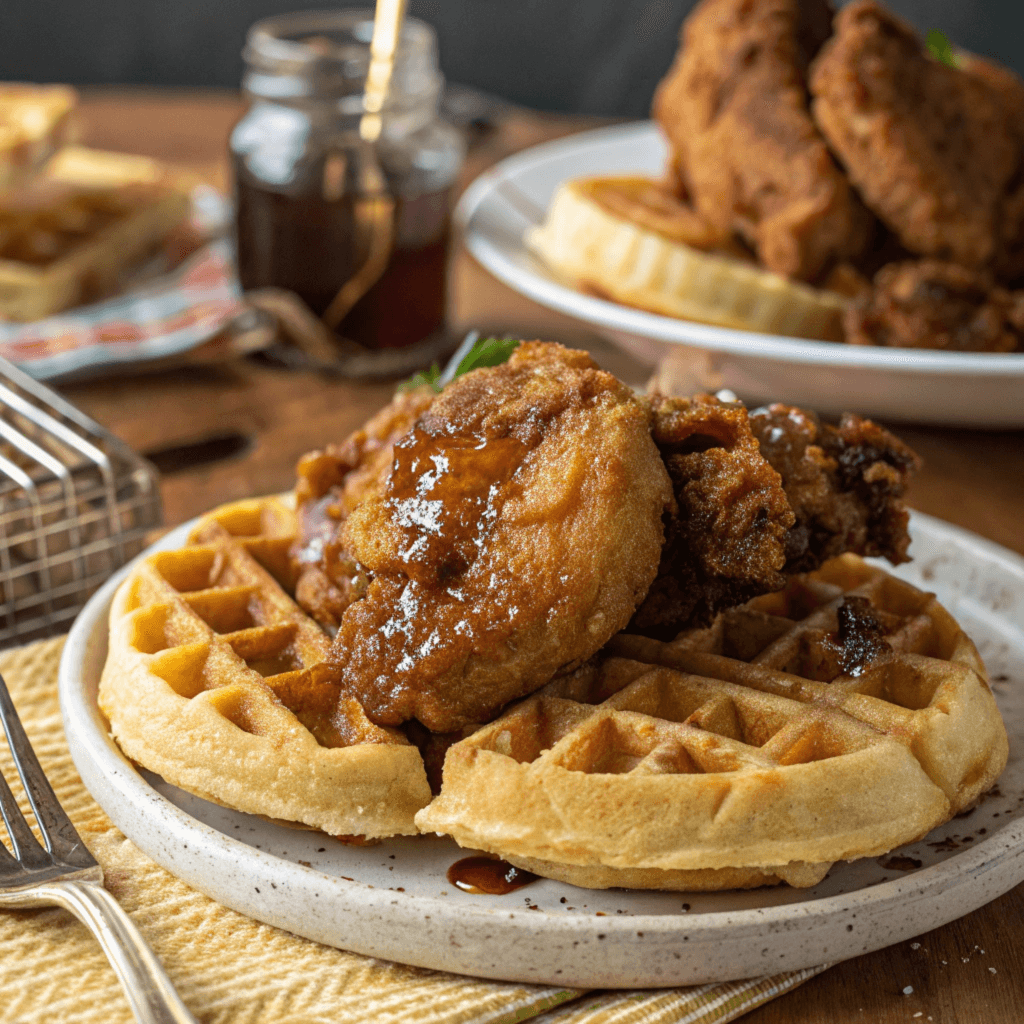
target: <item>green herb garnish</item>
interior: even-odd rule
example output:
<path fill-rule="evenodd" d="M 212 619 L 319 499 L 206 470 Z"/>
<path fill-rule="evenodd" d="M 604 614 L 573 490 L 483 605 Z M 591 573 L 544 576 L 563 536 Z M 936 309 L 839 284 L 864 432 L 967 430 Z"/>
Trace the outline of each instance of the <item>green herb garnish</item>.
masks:
<path fill-rule="evenodd" d="M 928 32 L 926 39 L 926 45 L 931 55 L 938 61 L 950 67 L 955 69 L 959 66 L 951 45 L 946 36 L 940 30 L 934 29 Z"/>
<path fill-rule="evenodd" d="M 470 350 L 460 361 L 453 375 L 453 379 L 477 368 L 498 366 L 506 362 L 514 350 L 520 343 L 520 339 L 488 337 L 476 341 Z M 441 380 L 442 372 L 436 362 L 428 369 L 417 373 L 397 386 L 400 391 L 408 391 L 424 385 L 431 387 L 434 391 L 440 393 L 443 387 Z"/>
<path fill-rule="evenodd" d="M 497 366 L 505 363 L 520 343 L 520 339 L 488 337 L 477 341 L 472 348 L 460 362 L 453 377 L 457 377 L 475 368 Z"/>
<path fill-rule="evenodd" d="M 441 391 L 440 379 L 441 373 L 440 367 L 435 361 L 428 369 L 418 372 L 398 385 L 398 390 L 404 392 L 413 390 L 424 385 L 431 387 L 436 393 Z"/>

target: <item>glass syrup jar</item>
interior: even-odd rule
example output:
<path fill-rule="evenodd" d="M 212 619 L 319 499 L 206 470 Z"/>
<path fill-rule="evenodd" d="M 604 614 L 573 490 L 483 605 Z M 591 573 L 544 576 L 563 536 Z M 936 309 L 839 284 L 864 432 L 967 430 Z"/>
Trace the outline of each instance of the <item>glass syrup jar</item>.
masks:
<path fill-rule="evenodd" d="M 372 181 L 379 184 L 381 170 L 395 204 L 391 249 L 386 270 L 334 328 L 336 333 L 373 349 L 405 347 L 444 329 L 447 263 L 453 193 L 464 155 L 463 136 L 437 116 L 442 86 L 434 29 L 417 19 L 407 19 L 402 30 L 379 138 L 370 157 L 359 133 L 373 24 L 372 10 L 343 10 L 288 14 L 257 21 L 246 37 L 243 91 L 251 105 L 232 131 L 230 145 L 235 185 L 238 268 L 243 290 L 274 286 L 295 292 L 322 318 L 344 285 L 368 262 L 370 245 L 364 210 Z"/>

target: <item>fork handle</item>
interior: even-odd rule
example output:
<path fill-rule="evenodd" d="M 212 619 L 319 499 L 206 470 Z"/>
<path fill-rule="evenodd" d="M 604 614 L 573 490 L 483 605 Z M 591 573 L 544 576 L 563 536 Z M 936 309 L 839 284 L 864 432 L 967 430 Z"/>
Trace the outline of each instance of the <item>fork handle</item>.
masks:
<path fill-rule="evenodd" d="M 198 1024 L 181 1000 L 156 957 L 135 925 L 109 892 L 98 883 L 74 880 L 63 880 L 32 887 L 31 896 L 60 906 L 74 914 L 89 928 L 104 950 L 125 992 L 132 1010 L 139 1024 Z"/>

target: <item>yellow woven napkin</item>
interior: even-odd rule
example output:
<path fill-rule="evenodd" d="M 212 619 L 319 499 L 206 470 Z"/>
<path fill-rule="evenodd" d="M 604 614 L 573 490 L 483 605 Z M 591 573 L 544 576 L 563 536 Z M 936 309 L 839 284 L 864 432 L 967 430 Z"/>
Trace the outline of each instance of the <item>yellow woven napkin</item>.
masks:
<path fill-rule="evenodd" d="M 60 800 L 105 873 L 106 885 L 148 939 L 189 1008 L 203 1024 L 496 1024 L 534 1020 L 542 1024 L 667 1024 L 727 1022 L 818 974 L 823 967 L 744 982 L 668 990 L 599 993 L 479 980 L 386 962 L 320 945 L 244 917 L 191 889 L 143 855 L 114 826 L 85 790 L 72 763 L 62 731 L 57 694 L 57 669 L 62 643 L 59 638 L 0 653 L 0 667 L 38 756 Z M 131 1024 L 133 1018 L 111 969 L 88 931 L 64 910 L 0 911 L 0 1024 Z M 0 742 L 0 768 L 12 779 L 13 770 L 6 745 Z"/>

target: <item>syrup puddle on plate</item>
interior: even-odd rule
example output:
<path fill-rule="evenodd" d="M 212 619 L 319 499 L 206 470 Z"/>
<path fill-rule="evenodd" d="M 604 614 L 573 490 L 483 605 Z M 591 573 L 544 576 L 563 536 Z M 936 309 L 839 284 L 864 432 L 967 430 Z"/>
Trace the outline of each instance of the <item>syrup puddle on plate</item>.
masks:
<path fill-rule="evenodd" d="M 538 876 L 530 872 L 518 868 L 504 861 L 484 856 L 470 856 L 455 862 L 448 870 L 446 876 L 450 884 L 464 892 L 491 895 L 505 895 L 532 883 L 537 880 Z"/>

